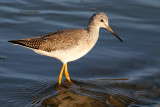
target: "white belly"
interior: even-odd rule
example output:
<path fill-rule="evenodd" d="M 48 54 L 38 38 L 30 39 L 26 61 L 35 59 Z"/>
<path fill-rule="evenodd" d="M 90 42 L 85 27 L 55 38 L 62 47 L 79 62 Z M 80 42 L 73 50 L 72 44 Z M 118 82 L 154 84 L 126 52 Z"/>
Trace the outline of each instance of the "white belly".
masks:
<path fill-rule="evenodd" d="M 34 50 L 35 52 L 39 54 L 48 56 L 56 58 L 61 61 L 61 62 L 65 64 L 65 63 L 76 60 L 82 57 L 90 51 L 93 46 L 91 47 L 87 47 L 89 48 L 82 46 L 84 47 L 76 46 L 78 47 L 71 48 L 67 50 L 60 50 L 49 52 L 48 52 L 41 50 Z"/>

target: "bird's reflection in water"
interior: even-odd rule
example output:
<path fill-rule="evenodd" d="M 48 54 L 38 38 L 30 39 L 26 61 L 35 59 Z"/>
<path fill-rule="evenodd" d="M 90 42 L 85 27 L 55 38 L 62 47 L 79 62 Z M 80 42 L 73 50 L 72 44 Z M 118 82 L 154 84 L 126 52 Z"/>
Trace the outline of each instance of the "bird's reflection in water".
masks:
<path fill-rule="evenodd" d="M 79 94 L 76 93 L 72 91 L 66 91 L 61 94 L 55 95 L 57 96 L 52 96 L 48 98 L 45 99 L 42 103 L 42 105 L 46 107 L 46 106 L 63 107 L 105 107 L 104 105 L 97 100 L 92 98 L 91 97 Z"/>
<path fill-rule="evenodd" d="M 125 78 L 121 79 L 103 79 L 82 81 L 83 80 L 72 80 L 73 84 L 68 83 L 64 82 L 61 88 L 61 91 L 58 87 L 58 90 L 55 90 L 58 85 L 58 83 L 57 83 L 53 85 L 52 83 L 47 86 L 49 87 L 42 88 L 37 92 L 38 96 L 37 98 L 36 96 L 36 101 L 31 101 L 34 102 L 34 105 L 38 105 L 38 107 L 110 107 L 114 106 L 119 107 L 125 107 L 131 105 L 131 106 L 135 104 L 142 105 L 150 105 L 157 104 L 157 102 L 152 100 L 154 95 L 151 94 L 154 93 L 150 90 L 148 90 L 147 86 L 150 89 L 150 84 L 144 84 L 144 81 L 137 85 L 132 81 Z M 160 96 L 156 93 L 160 91 L 155 91 L 156 95 Z M 150 95 L 151 97 L 147 96 Z M 157 98 L 156 96 L 155 99 Z"/>
<path fill-rule="evenodd" d="M 75 84 L 74 83 L 70 83 L 66 80 L 61 86 L 60 88 L 58 84 L 57 84 L 56 88 L 58 92 L 58 95 L 51 96 L 43 100 L 42 105 L 46 107 L 48 106 L 53 107 L 53 106 L 56 107 L 83 107 L 105 107 L 102 103 L 95 99 L 94 99 L 91 97 L 84 95 L 81 94 L 77 92 L 75 92 L 79 87 Z"/>

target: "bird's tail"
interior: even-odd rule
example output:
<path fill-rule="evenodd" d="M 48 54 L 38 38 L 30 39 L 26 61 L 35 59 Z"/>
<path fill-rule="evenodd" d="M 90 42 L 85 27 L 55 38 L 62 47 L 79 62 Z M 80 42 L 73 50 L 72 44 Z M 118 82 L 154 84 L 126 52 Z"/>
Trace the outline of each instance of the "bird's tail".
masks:
<path fill-rule="evenodd" d="M 30 48 L 38 49 L 39 48 L 39 44 L 38 46 L 36 41 L 32 42 L 27 40 L 10 40 L 12 41 L 7 41 L 12 43 L 13 43 L 13 44 L 22 46 Z"/>

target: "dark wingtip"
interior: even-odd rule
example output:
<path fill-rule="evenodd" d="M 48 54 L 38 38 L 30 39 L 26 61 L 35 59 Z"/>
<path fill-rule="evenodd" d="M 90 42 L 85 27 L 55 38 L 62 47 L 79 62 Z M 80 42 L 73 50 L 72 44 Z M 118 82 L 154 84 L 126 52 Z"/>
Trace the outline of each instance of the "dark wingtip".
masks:
<path fill-rule="evenodd" d="M 26 45 L 25 41 L 26 42 L 25 40 L 9 40 L 11 41 L 7 41 L 12 43 L 15 44 L 22 46 L 31 48 L 38 49 L 37 47 Z"/>
<path fill-rule="evenodd" d="M 11 40 L 7 42 L 12 42 L 12 40 Z"/>
<path fill-rule="evenodd" d="M 7 41 L 13 43 L 14 44 L 18 44 L 19 45 L 29 47 L 27 46 L 23 43 L 22 44 L 22 40 L 9 40 L 11 41 Z"/>
<path fill-rule="evenodd" d="M 9 40 L 11 41 L 7 41 L 12 43 L 15 44 L 19 44 L 18 40 Z"/>

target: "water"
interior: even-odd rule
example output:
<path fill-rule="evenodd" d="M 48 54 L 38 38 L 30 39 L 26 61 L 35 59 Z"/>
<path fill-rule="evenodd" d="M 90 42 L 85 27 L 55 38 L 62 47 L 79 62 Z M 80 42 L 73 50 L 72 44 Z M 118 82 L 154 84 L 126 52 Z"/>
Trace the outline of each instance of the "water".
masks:
<path fill-rule="evenodd" d="M 41 107 L 46 105 L 51 106 L 64 106 L 66 105 L 71 107 L 80 106 L 86 107 L 95 106 L 99 106 L 104 107 L 109 106 L 126 107 L 124 106 L 133 107 L 141 107 L 147 106 L 156 107 L 160 106 L 160 46 L 159 39 L 160 41 L 160 16 L 159 12 L 160 8 L 160 0 L 144 0 L 124 1 L 114 0 L 110 1 L 102 0 L 97 0 L 93 1 L 89 0 L 72 0 L 68 1 L 60 0 L 36 0 L 32 1 L 22 0 L 18 0 L 14 1 L 10 0 L 1 0 L 0 3 L 0 77 L 0 107 L 24 107 L 37 106 Z M 74 28 L 82 28 L 86 27 L 90 17 L 97 11 L 105 12 L 108 15 L 111 28 L 125 41 L 122 43 L 105 29 L 101 29 L 99 39 L 95 47 L 84 57 L 76 61 L 69 63 L 68 65 L 70 77 L 74 84 L 72 90 L 64 92 L 63 94 L 58 94 L 56 88 L 58 84 L 58 77 L 62 64 L 60 61 L 46 56 L 39 55 L 30 50 L 23 47 L 12 45 L 6 41 L 10 40 L 26 38 L 43 35 L 52 32 L 63 29 Z M 63 78 L 63 83 L 65 82 L 65 78 Z"/>

